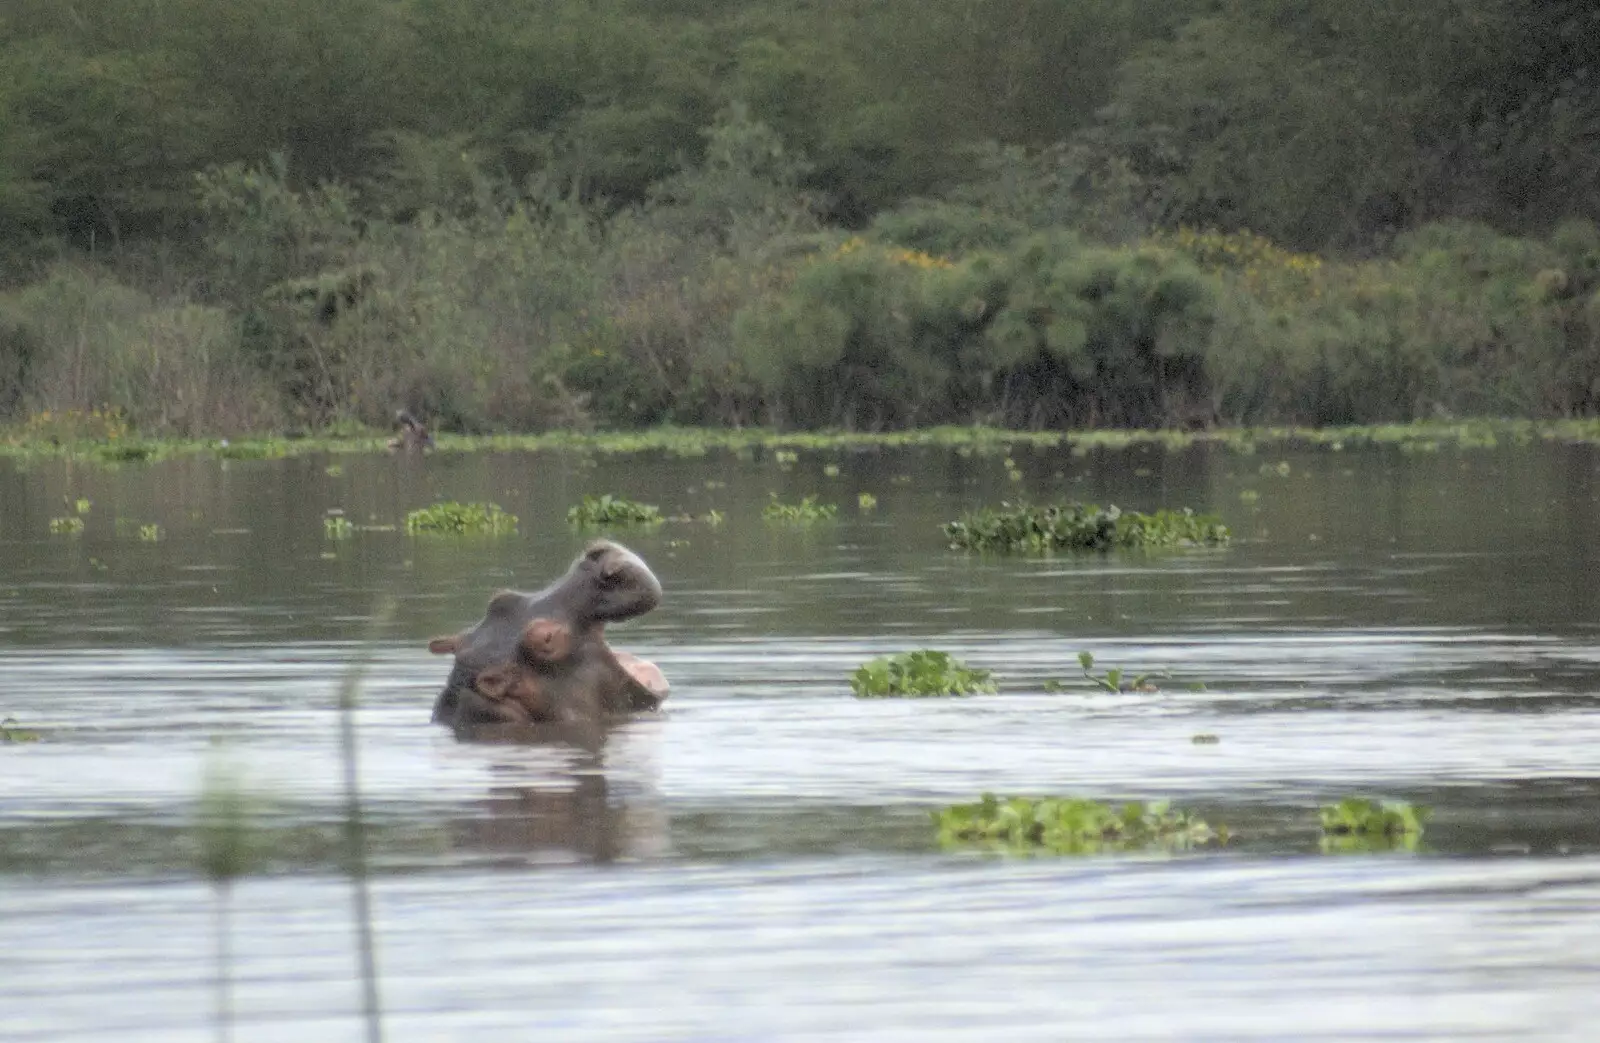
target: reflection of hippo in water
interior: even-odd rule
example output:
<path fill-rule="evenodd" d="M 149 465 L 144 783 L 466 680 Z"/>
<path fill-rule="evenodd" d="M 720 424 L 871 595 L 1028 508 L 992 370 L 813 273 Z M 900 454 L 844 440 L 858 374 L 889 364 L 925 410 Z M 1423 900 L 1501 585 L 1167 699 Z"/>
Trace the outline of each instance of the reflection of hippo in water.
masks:
<path fill-rule="evenodd" d="M 591 544 L 557 583 L 534 594 L 503 590 L 492 597 L 483 621 L 456 636 L 433 639 L 428 648 L 438 654 L 454 653 L 455 665 L 433 709 L 433 720 L 463 730 L 486 724 L 527 724 L 545 722 L 593 722 L 634 711 L 655 709 L 668 693 L 667 681 L 656 666 L 631 655 L 613 651 L 604 640 L 604 624 L 640 616 L 660 604 L 661 585 L 641 558 L 618 544 L 599 539 Z"/>

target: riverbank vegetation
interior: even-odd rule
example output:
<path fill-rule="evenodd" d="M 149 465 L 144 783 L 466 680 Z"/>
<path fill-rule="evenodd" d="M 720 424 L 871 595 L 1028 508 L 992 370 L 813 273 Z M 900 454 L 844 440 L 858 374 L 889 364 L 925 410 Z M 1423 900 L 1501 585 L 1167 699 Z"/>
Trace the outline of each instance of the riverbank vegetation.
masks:
<path fill-rule="evenodd" d="M 359 430 L 384 424 L 402 404 L 439 431 L 462 436 L 677 425 L 871 431 L 972 424 L 1031 429 L 1329 426 L 1477 416 L 1580 417 L 1600 413 L 1600 102 L 1588 39 L 1600 38 L 1600 10 L 1574 0 L 1532 6 L 1496 0 L 1351 7 L 1347 0 L 976 4 L 968 0 L 783 3 L 361 0 L 266 0 L 249 6 L 109 0 L 85 18 L 70 6 L 27 0 L 8 7 L 0 65 L 0 422 L 29 444 L 89 437 L 143 460 L 148 438 Z M 61 416 L 100 417 L 98 434 L 51 430 Z"/>
<path fill-rule="evenodd" d="M 683 428 L 664 426 L 638 430 L 588 431 L 555 430 L 535 433 L 439 436 L 440 449 L 450 452 L 557 452 L 611 455 L 661 453 L 678 457 L 701 457 L 717 451 L 747 456 L 758 451 L 819 452 L 913 448 L 948 449 L 963 457 L 1003 455 L 1018 447 L 1040 450 L 1066 448 L 1075 456 L 1142 446 L 1177 451 L 1196 445 L 1215 445 L 1243 455 L 1279 445 L 1339 452 L 1354 446 L 1391 446 L 1402 453 L 1431 453 L 1445 449 L 1478 450 L 1548 441 L 1576 444 L 1600 444 L 1600 421 L 1591 417 L 1553 420 L 1420 421 L 1411 423 L 1314 428 L 1278 426 L 1183 431 L 1172 429 L 1117 429 L 1049 431 L 947 426 L 894 431 L 779 431 L 768 428 Z M 0 456 L 25 460 L 54 457 L 109 466 L 195 456 L 224 460 L 274 459 L 315 454 L 386 453 L 387 435 L 379 430 L 343 425 L 315 436 L 304 431 L 239 438 L 132 436 L 109 440 L 88 434 L 39 436 L 32 421 L 0 427 Z M 864 493 L 861 510 L 876 507 L 876 497 Z M 338 463 L 328 465 L 330 475 L 342 470 Z"/>

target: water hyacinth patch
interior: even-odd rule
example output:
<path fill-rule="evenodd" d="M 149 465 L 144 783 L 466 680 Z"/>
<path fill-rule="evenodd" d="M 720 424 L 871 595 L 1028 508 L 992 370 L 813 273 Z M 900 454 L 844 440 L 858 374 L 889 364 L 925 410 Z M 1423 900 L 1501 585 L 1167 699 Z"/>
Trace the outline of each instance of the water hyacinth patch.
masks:
<path fill-rule="evenodd" d="M 1216 545 L 1227 543 L 1232 534 L 1216 516 L 1196 514 L 1192 509 L 1160 510 L 1150 514 L 1074 503 L 1051 505 L 1002 505 L 1000 510 L 985 508 L 942 526 L 951 549 L 1014 552 L 1041 552 L 1057 550 L 1098 550 Z"/>
<path fill-rule="evenodd" d="M 82 533 L 85 527 L 83 519 L 77 516 L 66 516 L 49 519 L 49 531 L 53 534 L 61 534 L 74 535 Z"/>
<path fill-rule="evenodd" d="M 806 496 L 797 504 L 785 504 L 778 500 L 774 494 L 763 510 L 763 517 L 769 521 L 797 524 L 807 524 L 834 519 L 838 509 L 836 504 L 817 504 L 815 496 Z"/>
<path fill-rule="evenodd" d="M 663 522 L 663 517 L 657 506 L 637 502 L 608 494 L 597 496 L 584 496 L 580 504 L 570 508 L 567 515 L 569 523 L 575 526 L 594 527 L 609 525 L 648 525 Z"/>
<path fill-rule="evenodd" d="M 977 803 L 952 805 L 933 813 L 942 846 L 951 847 L 976 846 L 1015 853 L 1048 852 L 1067 854 L 1087 854 L 1148 848 L 1184 849 L 1214 841 L 1226 843 L 1226 828 L 1215 829 L 1192 813 L 1171 808 L 1167 802 L 1129 802 L 1118 807 L 1085 798 L 1053 798 L 1001 797 L 985 793 Z"/>
<path fill-rule="evenodd" d="M 15 744 L 37 742 L 39 738 L 38 733 L 21 727 L 19 723 L 15 718 L 8 717 L 0 720 L 0 743 Z"/>
<path fill-rule="evenodd" d="M 923 649 L 873 659 L 857 669 L 851 679 L 852 690 L 858 698 L 956 696 L 997 691 L 989 671 L 970 667 L 945 652 Z"/>
<path fill-rule="evenodd" d="M 465 503 L 446 501 L 408 512 L 405 523 L 406 532 L 413 535 L 424 534 L 483 534 L 498 535 L 516 531 L 518 519 L 493 503 Z"/>
<path fill-rule="evenodd" d="M 1389 837 L 1421 834 L 1430 811 L 1426 807 L 1398 801 L 1377 801 L 1356 797 L 1347 797 L 1334 804 L 1320 807 L 1321 824 L 1325 833 L 1336 835 L 1355 835 Z"/>

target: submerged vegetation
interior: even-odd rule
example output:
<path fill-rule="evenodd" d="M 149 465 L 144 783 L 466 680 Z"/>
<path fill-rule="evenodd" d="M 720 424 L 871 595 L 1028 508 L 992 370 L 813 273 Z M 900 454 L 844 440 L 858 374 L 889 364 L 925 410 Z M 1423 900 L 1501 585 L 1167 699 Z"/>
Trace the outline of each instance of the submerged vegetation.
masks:
<path fill-rule="evenodd" d="M 446 501 L 408 512 L 405 522 L 405 532 L 412 534 L 479 534 L 500 535 L 516 531 L 518 520 L 516 516 L 506 513 L 495 503 L 464 503 Z"/>
<path fill-rule="evenodd" d="M 992 692 L 997 689 L 989 671 L 970 667 L 945 652 L 925 649 L 876 658 L 860 666 L 852 675 L 851 687 L 857 697 L 922 697 L 953 696 Z"/>
<path fill-rule="evenodd" d="M 579 504 L 569 508 L 567 515 L 568 522 L 575 526 L 589 527 L 657 524 L 664 520 L 658 507 L 607 494 L 598 496 L 586 495 Z"/>
<path fill-rule="evenodd" d="M 944 525 L 943 530 L 952 549 L 1021 552 L 1040 552 L 1058 550 L 1106 550 L 1116 548 L 1150 548 L 1224 544 L 1230 539 L 1229 529 L 1214 516 L 1196 514 L 1190 509 L 1157 511 L 1150 514 L 1076 503 L 1057 505 L 1003 505 L 1000 510 L 985 508 Z"/>
<path fill-rule="evenodd" d="M 1193 813 L 1173 809 L 1165 802 L 1130 802 L 1118 807 L 1088 799 L 1005 797 L 986 794 L 977 803 L 952 805 L 933 813 L 941 843 L 948 847 L 977 847 L 1013 853 L 1048 852 L 1066 854 L 1085 854 L 1146 849 L 1178 850 L 1214 842 L 1225 843 L 1228 837 L 1225 827 L 1214 828 Z"/>

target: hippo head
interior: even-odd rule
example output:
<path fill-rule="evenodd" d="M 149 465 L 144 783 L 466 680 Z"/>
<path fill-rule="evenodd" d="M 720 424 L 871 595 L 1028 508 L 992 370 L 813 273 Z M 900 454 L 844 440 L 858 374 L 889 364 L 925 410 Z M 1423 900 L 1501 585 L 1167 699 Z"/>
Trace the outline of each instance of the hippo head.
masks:
<path fill-rule="evenodd" d="M 586 595 L 581 601 L 580 611 L 587 620 L 604 623 L 630 619 L 648 612 L 660 604 L 662 593 L 660 582 L 640 557 L 619 544 L 604 539 L 592 542 L 570 568 L 563 585 L 581 586 Z"/>
<path fill-rule="evenodd" d="M 588 719 L 658 707 L 670 690 L 663 674 L 655 665 L 609 648 L 603 635 L 606 623 L 634 618 L 655 609 L 663 598 L 660 582 L 641 558 L 618 544 L 600 539 L 590 544 L 555 584 L 533 595 L 505 589 L 492 596 L 482 621 L 460 633 L 431 640 L 429 651 L 456 657 L 451 675 L 435 704 L 433 719 L 460 729 L 475 723 Z"/>

